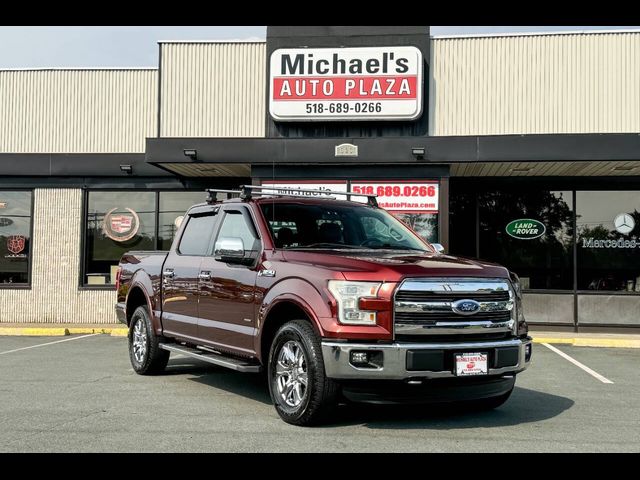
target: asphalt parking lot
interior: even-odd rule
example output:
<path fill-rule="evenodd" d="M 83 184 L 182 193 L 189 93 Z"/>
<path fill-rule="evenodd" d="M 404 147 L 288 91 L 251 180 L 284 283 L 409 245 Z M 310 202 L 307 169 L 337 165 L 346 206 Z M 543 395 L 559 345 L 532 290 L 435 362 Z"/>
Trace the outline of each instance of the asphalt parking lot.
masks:
<path fill-rule="evenodd" d="M 267 385 L 262 375 L 238 373 L 182 357 L 172 358 L 165 376 L 138 377 L 129 366 L 126 338 L 97 335 L 61 337 L 0 337 L 0 452 L 164 452 L 171 451 L 244 452 L 345 452 L 350 451 L 419 452 L 640 452 L 640 349 L 600 348 L 557 346 L 558 350 L 593 370 L 596 376 L 542 345 L 534 345 L 533 366 L 518 377 L 517 386 L 510 400 L 497 410 L 479 413 L 433 411 L 427 407 L 348 406 L 340 409 L 333 424 L 310 429 L 291 426 L 281 421 L 270 402 Z"/>

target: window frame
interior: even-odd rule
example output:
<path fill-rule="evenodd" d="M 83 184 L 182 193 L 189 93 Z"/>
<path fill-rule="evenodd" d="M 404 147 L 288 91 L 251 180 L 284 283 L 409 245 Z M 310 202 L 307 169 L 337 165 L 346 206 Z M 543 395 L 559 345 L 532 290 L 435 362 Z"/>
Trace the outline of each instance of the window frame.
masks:
<path fill-rule="evenodd" d="M 220 225 L 221 219 L 220 212 L 221 212 L 220 208 L 214 208 L 209 211 L 193 213 L 193 214 L 186 213 L 183 222 L 186 222 L 179 235 L 174 238 L 175 249 L 174 250 L 175 254 L 180 257 L 205 257 L 212 256 L 211 249 L 212 251 L 212 242 L 215 237 Z M 180 251 L 180 244 L 181 244 L 189 223 L 193 217 L 208 217 L 206 216 L 214 217 L 214 223 L 211 235 L 204 254 L 194 254 L 184 253 Z"/>
<path fill-rule="evenodd" d="M 0 283 L 0 290 L 32 290 L 32 284 L 33 261 L 34 239 L 33 235 L 34 231 L 34 218 L 35 196 L 35 188 L 8 188 L 1 188 L 0 191 L 15 192 L 27 192 L 31 194 L 30 210 L 29 217 L 30 220 L 29 227 L 30 251 L 29 252 L 27 274 L 27 283 L 14 284 L 8 283 Z"/>

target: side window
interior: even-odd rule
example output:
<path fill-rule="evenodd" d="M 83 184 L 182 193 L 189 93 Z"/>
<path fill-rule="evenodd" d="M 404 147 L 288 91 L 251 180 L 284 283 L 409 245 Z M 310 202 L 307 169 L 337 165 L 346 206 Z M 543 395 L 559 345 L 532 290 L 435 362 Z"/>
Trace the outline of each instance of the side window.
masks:
<path fill-rule="evenodd" d="M 210 215 L 190 216 L 178 248 L 179 253 L 183 255 L 205 255 L 209 254 L 208 249 L 215 225 L 216 215 L 208 214 Z"/>
<path fill-rule="evenodd" d="M 255 245 L 257 240 L 253 233 L 252 228 L 248 225 L 246 220 L 240 211 L 226 211 L 217 239 L 233 237 L 242 239 L 245 251 L 250 250 L 254 250 L 258 249 Z"/>

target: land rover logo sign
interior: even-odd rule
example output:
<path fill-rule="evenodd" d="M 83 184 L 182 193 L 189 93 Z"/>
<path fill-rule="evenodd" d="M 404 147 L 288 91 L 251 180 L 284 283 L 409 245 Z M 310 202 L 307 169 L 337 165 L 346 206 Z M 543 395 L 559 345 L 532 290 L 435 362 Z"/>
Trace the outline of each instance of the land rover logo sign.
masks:
<path fill-rule="evenodd" d="M 546 227 L 539 221 L 532 219 L 519 219 L 511 222 L 506 226 L 506 233 L 512 237 L 522 240 L 529 240 L 541 237 L 546 231 Z"/>
<path fill-rule="evenodd" d="M 105 215 L 103 223 L 103 230 L 105 235 L 109 238 L 117 242 L 124 242 L 129 240 L 137 234 L 140 226 L 139 218 L 135 211 L 129 208 L 124 208 L 128 213 L 115 213 L 118 208 L 113 208 Z"/>

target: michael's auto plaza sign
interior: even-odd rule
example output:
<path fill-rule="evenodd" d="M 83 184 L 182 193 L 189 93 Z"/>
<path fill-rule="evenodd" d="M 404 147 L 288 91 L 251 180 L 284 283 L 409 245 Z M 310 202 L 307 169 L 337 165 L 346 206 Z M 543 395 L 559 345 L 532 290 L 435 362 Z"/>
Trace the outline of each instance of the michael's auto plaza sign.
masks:
<path fill-rule="evenodd" d="M 423 75 L 423 63 L 422 54 L 418 48 L 409 46 L 396 47 L 280 49 L 273 52 L 270 61 L 270 115 L 276 121 L 414 120 L 422 115 Z"/>

